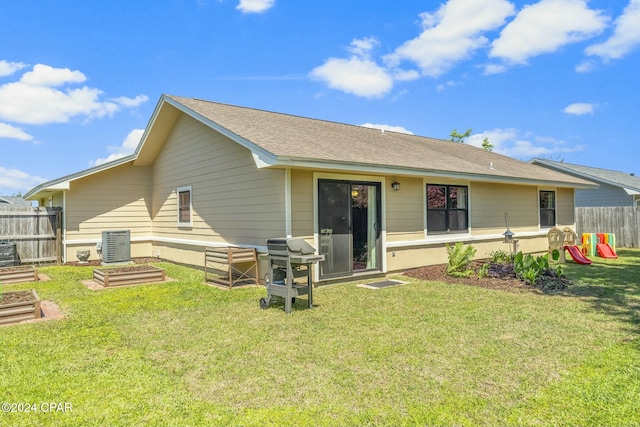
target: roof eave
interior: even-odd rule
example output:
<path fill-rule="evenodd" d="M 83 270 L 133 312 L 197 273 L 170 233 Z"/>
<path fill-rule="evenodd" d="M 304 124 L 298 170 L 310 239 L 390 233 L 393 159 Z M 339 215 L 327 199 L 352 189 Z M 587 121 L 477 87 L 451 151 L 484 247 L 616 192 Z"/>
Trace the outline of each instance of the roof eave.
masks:
<path fill-rule="evenodd" d="M 61 191 L 69 190 L 70 186 L 70 182 L 120 165 L 127 163 L 135 159 L 135 154 L 132 154 L 113 161 L 109 162 L 62 177 L 54 180 L 48 181 L 28 191 L 23 197 L 28 200 L 35 200 L 43 194 L 49 194 Z"/>
<path fill-rule="evenodd" d="M 259 167 L 309 168 L 327 170 L 336 170 L 348 172 L 356 172 L 403 176 L 423 176 L 448 178 L 475 181 L 530 185 L 547 185 L 559 187 L 582 189 L 597 188 L 597 184 L 582 184 L 556 180 L 547 180 L 483 174 L 416 168 L 371 164 L 361 164 L 350 162 L 327 161 L 321 160 L 280 156 L 270 158 L 268 163 L 264 158 L 259 158 L 263 161 Z M 253 159 L 256 160 L 256 154 Z"/>
<path fill-rule="evenodd" d="M 533 159 L 528 162 L 534 164 L 543 165 L 552 169 L 587 180 L 620 188 L 626 192 L 631 191 L 636 191 L 640 195 L 640 187 L 636 187 L 622 184 L 618 182 L 613 181 L 602 178 L 596 176 L 559 165 L 550 163 L 543 160 L 537 159 Z M 593 188 L 600 187 L 598 185 Z"/>

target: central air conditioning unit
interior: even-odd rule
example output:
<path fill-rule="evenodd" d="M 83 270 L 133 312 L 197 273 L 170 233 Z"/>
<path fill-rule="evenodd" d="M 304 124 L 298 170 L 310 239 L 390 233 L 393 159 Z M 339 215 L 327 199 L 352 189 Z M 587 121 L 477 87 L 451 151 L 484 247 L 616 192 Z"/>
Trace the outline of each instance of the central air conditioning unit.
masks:
<path fill-rule="evenodd" d="M 125 263 L 131 261 L 130 248 L 130 230 L 106 230 L 102 232 L 102 264 L 117 263 Z"/>

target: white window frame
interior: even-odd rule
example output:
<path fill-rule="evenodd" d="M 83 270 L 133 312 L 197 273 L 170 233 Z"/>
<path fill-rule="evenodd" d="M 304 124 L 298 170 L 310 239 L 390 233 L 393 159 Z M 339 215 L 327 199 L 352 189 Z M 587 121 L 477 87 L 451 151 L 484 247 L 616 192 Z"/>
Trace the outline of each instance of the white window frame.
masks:
<path fill-rule="evenodd" d="M 179 227 L 191 227 L 193 218 L 193 211 L 192 207 L 193 203 L 193 192 L 191 186 L 184 186 L 182 187 L 178 187 L 176 194 L 177 199 L 176 203 L 177 207 L 177 223 Z M 189 193 L 189 222 L 181 221 L 181 207 L 182 209 L 181 200 L 181 193 Z"/>

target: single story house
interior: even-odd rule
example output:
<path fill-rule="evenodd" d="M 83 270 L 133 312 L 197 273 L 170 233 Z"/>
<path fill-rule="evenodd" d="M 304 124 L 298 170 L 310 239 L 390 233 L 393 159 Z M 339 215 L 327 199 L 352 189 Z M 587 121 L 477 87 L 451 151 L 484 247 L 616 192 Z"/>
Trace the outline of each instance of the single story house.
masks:
<path fill-rule="evenodd" d="M 573 164 L 562 162 L 543 159 L 531 159 L 530 163 L 541 166 L 580 178 L 599 184 L 598 188 L 584 189 L 580 189 L 576 191 L 575 202 L 575 207 L 602 207 L 625 206 L 635 207 L 640 206 L 640 178 L 631 173 Z"/>
<path fill-rule="evenodd" d="M 260 253 L 266 253 L 266 238 L 291 236 L 304 238 L 326 257 L 314 273 L 317 281 L 382 273 L 447 262 L 446 244 L 462 241 L 475 247 L 480 259 L 494 250 L 510 250 L 503 242 L 507 219 L 524 252 L 547 251 L 546 233 L 551 226 L 574 226 L 574 196 L 577 189 L 594 188 L 594 184 L 579 178 L 491 152 L 465 144 L 175 96 L 162 95 L 134 155 L 41 184 L 27 193 L 26 198 L 64 209 L 64 258 L 73 261 L 77 249 L 89 249 L 94 260 L 102 230 L 130 229 L 132 257 L 155 256 L 181 263 L 203 266 L 203 248 L 215 246 L 255 247 Z"/>

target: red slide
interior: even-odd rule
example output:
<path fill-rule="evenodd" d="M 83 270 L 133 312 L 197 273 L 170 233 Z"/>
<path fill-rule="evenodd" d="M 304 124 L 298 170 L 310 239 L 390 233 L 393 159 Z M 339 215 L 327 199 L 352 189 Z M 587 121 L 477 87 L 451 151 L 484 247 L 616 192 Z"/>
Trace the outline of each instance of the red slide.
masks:
<path fill-rule="evenodd" d="M 584 256 L 578 246 L 565 246 L 565 249 L 568 250 L 571 256 L 576 263 L 581 264 L 590 264 L 593 262 L 592 261 Z"/>
<path fill-rule="evenodd" d="M 598 243 L 596 246 L 599 256 L 605 258 L 617 258 L 617 254 L 615 253 L 610 245 L 606 243 Z"/>

